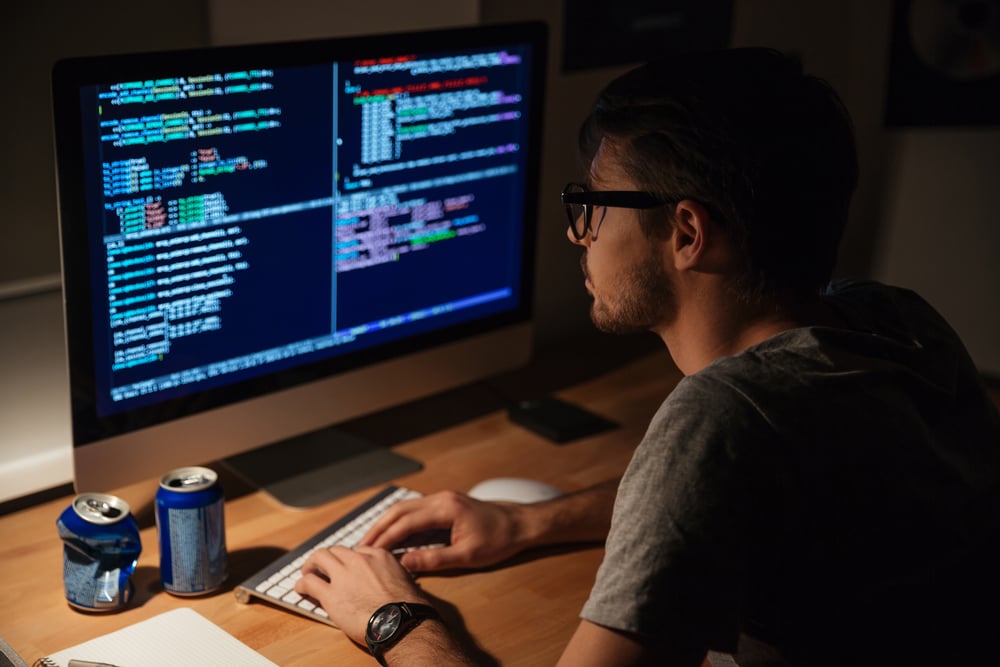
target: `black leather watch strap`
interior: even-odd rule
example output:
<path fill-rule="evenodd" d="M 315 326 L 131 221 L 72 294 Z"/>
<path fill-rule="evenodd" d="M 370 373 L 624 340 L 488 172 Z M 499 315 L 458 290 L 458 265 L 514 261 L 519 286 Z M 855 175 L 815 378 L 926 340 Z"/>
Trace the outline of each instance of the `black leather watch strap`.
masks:
<path fill-rule="evenodd" d="M 429 618 L 440 619 L 438 612 L 432 607 L 426 604 L 409 602 L 393 602 L 382 606 L 374 612 L 368 622 L 365 638 L 369 651 L 381 665 L 385 665 L 384 652 L 393 646 L 414 627 L 424 620 Z"/>

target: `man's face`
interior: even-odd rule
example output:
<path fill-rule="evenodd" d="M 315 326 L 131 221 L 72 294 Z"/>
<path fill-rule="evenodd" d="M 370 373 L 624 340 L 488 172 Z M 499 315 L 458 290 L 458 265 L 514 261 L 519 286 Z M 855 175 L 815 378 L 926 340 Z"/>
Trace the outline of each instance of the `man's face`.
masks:
<path fill-rule="evenodd" d="M 639 210 L 597 206 L 593 212 L 591 232 L 579 242 L 567 231 L 570 241 L 586 248 L 581 260 L 587 288 L 594 300 L 591 311 L 591 317 L 597 329 L 610 333 L 628 333 L 659 329 L 673 318 L 673 293 L 665 262 L 665 242 L 648 238 L 639 226 Z M 638 190 L 614 160 L 614 150 L 605 139 L 591 164 L 588 187 L 593 190 Z M 598 239 L 592 239 L 596 229 Z"/>

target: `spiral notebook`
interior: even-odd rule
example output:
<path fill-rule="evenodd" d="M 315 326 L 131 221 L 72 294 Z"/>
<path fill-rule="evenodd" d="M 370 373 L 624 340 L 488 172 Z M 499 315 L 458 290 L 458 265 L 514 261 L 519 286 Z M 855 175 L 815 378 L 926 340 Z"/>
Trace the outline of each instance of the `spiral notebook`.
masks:
<path fill-rule="evenodd" d="M 67 667 L 70 660 L 83 660 L 106 663 L 120 667 L 217 667 L 221 665 L 238 665 L 242 667 L 274 667 L 278 666 L 190 608 L 179 608 L 55 653 L 36 662 L 34 667 Z"/>

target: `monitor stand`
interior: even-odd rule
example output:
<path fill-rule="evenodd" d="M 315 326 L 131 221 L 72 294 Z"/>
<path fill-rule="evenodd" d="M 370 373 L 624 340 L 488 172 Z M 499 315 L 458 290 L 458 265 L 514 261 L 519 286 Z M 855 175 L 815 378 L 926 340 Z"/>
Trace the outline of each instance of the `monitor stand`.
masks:
<path fill-rule="evenodd" d="M 421 469 L 422 463 L 398 454 L 389 449 L 343 431 L 330 427 L 285 440 L 225 459 L 221 462 L 236 475 L 286 505 L 299 508 L 312 507 Z"/>

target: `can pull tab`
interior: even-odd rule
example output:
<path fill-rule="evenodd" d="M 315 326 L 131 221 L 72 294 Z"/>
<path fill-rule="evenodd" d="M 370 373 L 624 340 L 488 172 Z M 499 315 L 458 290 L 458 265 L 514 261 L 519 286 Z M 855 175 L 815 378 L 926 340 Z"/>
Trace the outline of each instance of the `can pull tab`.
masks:
<path fill-rule="evenodd" d="M 206 481 L 203 475 L 197 474 L 191 474 L 173 479 L 169 481 L 168 485 L 173 488 L 184 488 L 196 486 L 202 484 Z"/>
<path fill-rule="evenodd" d="M 122 514 L 121 510 L 102 500 L 92 498 L 88 498 L 85 502 L 86 507 L 89 512 L 102 516 L 109 519 L 113 519 L 118 517 Z"/>

